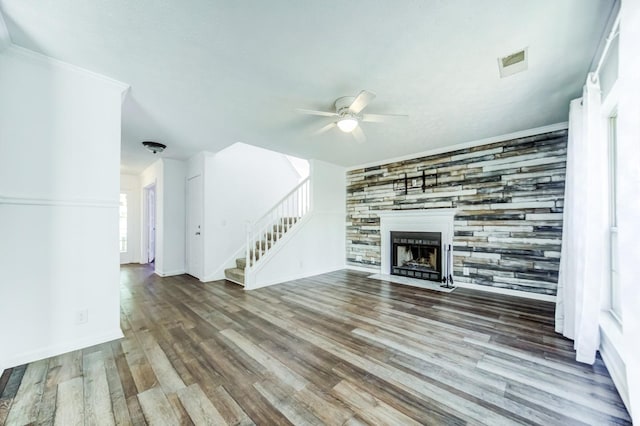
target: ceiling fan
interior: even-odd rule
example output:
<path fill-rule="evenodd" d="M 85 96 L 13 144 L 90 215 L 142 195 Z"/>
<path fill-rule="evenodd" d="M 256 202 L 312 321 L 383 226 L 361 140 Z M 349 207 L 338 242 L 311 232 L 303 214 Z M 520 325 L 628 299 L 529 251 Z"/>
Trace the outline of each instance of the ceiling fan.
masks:
<path fill-rule="evenodd" d="M 376 97 L 375 93 L 363 90 L 355 97 L 342 97 L 337 99 L 334 104 L 335 108 L 335 112 L 323 111 L 304 109 L 298 109 L 299 112 L 306 114 L 330 117 L 336 117 L 335 121 L 328 124 L 313 133 L 317 135 L 324 133 L 336 127 L 346 133 L 351 133 L 357 141 L 361 143 L 365 142 L 366 138 L 360 126 L 360 122 L 383 122 L 390 118 L 408 117 L 407 115 L 393 114 L 360 114 L 365 107 Z"/>

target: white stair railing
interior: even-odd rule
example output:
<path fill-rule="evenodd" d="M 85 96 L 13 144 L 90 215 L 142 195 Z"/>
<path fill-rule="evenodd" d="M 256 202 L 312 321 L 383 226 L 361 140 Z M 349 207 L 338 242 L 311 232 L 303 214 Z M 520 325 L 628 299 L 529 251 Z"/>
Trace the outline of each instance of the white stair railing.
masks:
<path fill-rule="evenodd" d="M 278 203 L 259 219 L 247 226 L 245 280 L 256 265 L 285 233 L 290 231 L 311 209 L 310 179 L 306 178 L 281 199 Z"/>

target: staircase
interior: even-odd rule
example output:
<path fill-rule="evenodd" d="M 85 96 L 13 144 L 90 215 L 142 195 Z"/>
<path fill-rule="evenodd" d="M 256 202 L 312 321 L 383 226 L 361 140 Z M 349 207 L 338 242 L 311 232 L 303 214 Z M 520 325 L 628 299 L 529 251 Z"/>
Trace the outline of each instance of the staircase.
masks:
<path fill-rule="evenodd" d="M 272 232 L 267 232 L 262 239 L 256 242 L 255 249 L 250 252 L 248 259 L 252 265 L 269 251 L 285 234 L 289 229 L 299 221 L 300 217 L 289 217 L 287 218 L 281 218 L 280 223 L 274 224 Z M 235 259 L 236 265 L 234 268 L 224 269 L 226 279 L 233 282 L 244 286 L 245 280 L 245 273 L 247 262 L 247 257 Z"/>
<path fill-rule="evenodd" d="M 291 230 L 298 226 L 301 220 L 311 211 L 310 181 L 308 177 L 299 184 L 264 215 L 259 219 L 247 227 L 247 236 L 245 250 L 245 257 L 235 259 L 235 267 L 225 269 L 224 273 L 227 280 L 244 286 L 254 277 L 252 273 L 262 263 L 267 261 L 276 246 L 286 239 Z"/>

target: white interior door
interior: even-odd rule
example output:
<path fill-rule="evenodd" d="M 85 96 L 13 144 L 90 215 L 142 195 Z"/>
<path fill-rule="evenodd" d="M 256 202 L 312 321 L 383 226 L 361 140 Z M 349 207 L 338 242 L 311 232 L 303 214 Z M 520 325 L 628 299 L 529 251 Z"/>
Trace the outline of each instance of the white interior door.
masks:
<path fill-rule="evenodd" d="M 187 273 L 199 279 L 203 277 L 204 273 L 203 268 L 203 253 L 204 249 L 202 224 L 203 220 L 203 190 L 202 177 L 199 175 L 188 180 L 187 187 Z"/>
<path fill-rule="evenodd" d="M 155 259 L 155 255 L 156 223 L 156 207 L 155 186 L 153 186 L 148 188 L 146 192 L 147 198 L 147 222 L 148 226 L 147 235 L 148 236 L 147 243 L 147 263 L 153 262 Z"/>
<path fill-rule="evenodd" d="M 133 228 L 131 225 L 131 191 L 124 191 L 120 193 L 119 208 L 119 236 L 120 258 L 120 263 L 123 264 L 131 263 L 133 258 L 132 251 L 132 234 Z"/>

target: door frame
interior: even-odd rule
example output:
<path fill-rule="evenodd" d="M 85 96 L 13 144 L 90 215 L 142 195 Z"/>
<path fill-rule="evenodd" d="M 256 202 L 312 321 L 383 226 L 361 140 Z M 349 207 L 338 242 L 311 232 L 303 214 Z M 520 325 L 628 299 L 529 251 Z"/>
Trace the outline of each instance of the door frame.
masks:
<path fill-rule="evenodd" d="M 154 261 L 157 256 L 157 189 L 156 181 L 144 187 L 143 188 L 142 228 L 141 239 L 141 249 L 140 264 L 146 264 Z M 151 236 L 153 236 L 153 258 L 150 258 L 150 248 Z M 153 235 L 150 234 L 151 225 L 150 220 L 153 213 Z M 150 208 L 150 193 L 153 193 L 153 206 Z"/>
<path fill-rule="evenodd" d="M 132 249 L 136 246 L 130 243 L 136 238 L 136 231 L 133 226 L 132 215 L 135 211 L 132 201 L 134 200 L 134 191 L 127 189 L 123 189 L 125 190 L 120 190 L 119 194 L 125 194 L 127 201 L 127 251 L 125 252 L 120 252 L 120 264 L 125 264 L 132 263 L 135 257 Z"/>

